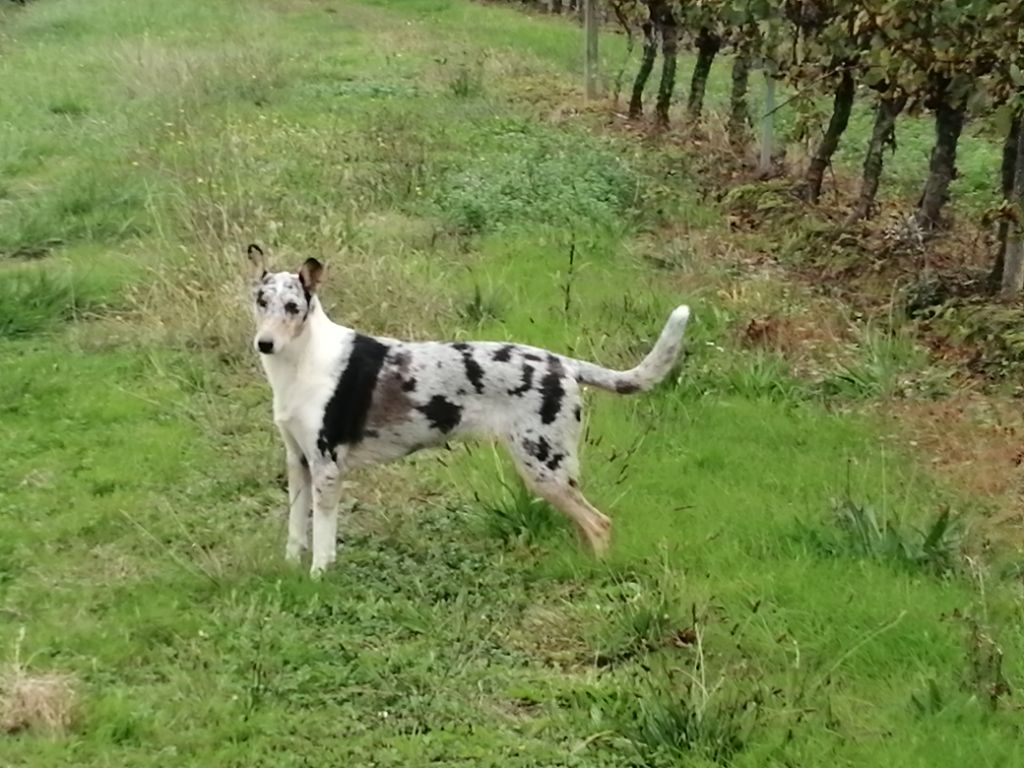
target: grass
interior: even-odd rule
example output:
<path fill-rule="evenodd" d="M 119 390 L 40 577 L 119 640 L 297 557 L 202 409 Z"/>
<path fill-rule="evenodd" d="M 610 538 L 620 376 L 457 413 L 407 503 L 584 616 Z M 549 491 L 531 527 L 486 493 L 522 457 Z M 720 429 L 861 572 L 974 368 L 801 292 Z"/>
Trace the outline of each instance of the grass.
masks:
<path fill-rule="evenodd" d="M 75 703 L 56 732 L 32 720 L 0 737 L 0 766 L 500 765 L 515 766 L 1014 765 L 1023 757 L 1014 688 L 1024 672 L 1016 553 L 987 551 L 936 523 L 933 510 L 948 508 L 968 525 L 985 505 L 930 474 L 871 412 L 891 398 L 928 396 L 929 362 L 901 335 L 835 321 L 841 341 L 827 344 L 805 377 L 784 341 L 751 350 L 740 332 L 754 314 L 784 318 L 795 335 L 804 301 L 773 282 L 735 270 L 724 211 L 700 197 L 686 157 L 596 132 L 587 116 L 565 120 L 557 105 L 573 99 L 574 27 L 460 0 L 280 0 L 160 3 L 155 0 L 45 0 L 0 15 L 0 166 L 0 576 L 0 645 L 20 680 L 74 681 Z M 455 447 L 352 476 L 340 564 L 319 584 L 283 563 L 283 461 L 268 415 L 269 395 L 248 349 L 243 247 L 257 240 L 281 266 L 314 254 L 328 262 L 327 305 L 334 318 L 381 335 L 522 340 L 617 365 L 631 365 L 651 344 L 672 307 L 684 299 L 695 307 L 686 361 L 667 383 L 643 398 L 590 395 L 585 418 L 584 479 L 588 496 L 616 521 L 612 555 L 598 563 L 576 551 L 567 525 L 509 481 L 510 469 L 486 447 Z M 857 499 L 838 519 L 830 499 Z"/>

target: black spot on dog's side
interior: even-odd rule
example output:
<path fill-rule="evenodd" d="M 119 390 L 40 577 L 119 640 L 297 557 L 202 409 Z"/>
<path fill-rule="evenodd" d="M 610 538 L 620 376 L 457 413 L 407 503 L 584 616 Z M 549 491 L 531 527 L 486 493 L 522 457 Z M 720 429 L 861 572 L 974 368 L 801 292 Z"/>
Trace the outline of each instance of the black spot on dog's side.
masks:
<path fill-rule="evenodd" d="M 415 391 L 417 384 L 417 380 L 414 378 L 409 378 L 402 383 L 401 387 L 402 391 L 407 392 L 411 392 Z"/>
<path fill-rule="evenodd" d="M 523 446 L 527 453 L 541 462 L 545 462 L 550 455 L 550 446 L 546 439 L 542 437 L 536 441 L 528 439 L 523 441 Z"/>
<path fill-rule="evenodd" d="M 534 353 L 524 353 L 524 358 L 531 361 L 538 362 L 542 360 L 540 356 Z"/>
<path fill-rule="evenodd" d="M 581 421 L 581 410 L 580 406 L 576 406 L 574 409 L 574 417 L 577 422 Z"/>
<path fill-rule="evenodd" d="M 303 468 L 308 469 L 309 467 L 309 462 L 306 456 L 304 454 L 300 456 L 300 463 Z"/>
<path fill-rule="evenodd" d="M 334 450 L 337 446 L 358 443 L 363 437 L 367 419 L 378 377 L 389 349 L 387 345 L 373 338 L 356 334 L 344 369 L 339 377 L 333 393 L 325 408 L 317 443 L 318 448 L 322 454 L 337 458 Z"/>
<path fill-rule="evenodd" d="M 460 422 L 463 409 L 440 395 L 436 395 L 426 404 L 416 408 L 425 415 L 432 427 L 445 434 L 453 430 Z"/>
<path fill-rule="evenodd" d="M 464 353 L 463 358 L 467 378 L 478 394 L 484 392 L 483 377 L 484 373 L 483 369 L 470 353 Z"/>
<path fill-rule="evenodd" d="M 556 358 L 550 358 L 548 371 L 541 380 L 539 387 L 542 399 L 540 413 L 542 423 L 548 424 L 554 421 L 560 411 L 565 391 L 562 385 L 563 368 L 560 361 Z"/>
<path fill-rule="evenodd" d="M 616 392 L 622 394 L 632 394 L 637 392 L 641 389 L 639 386 L 631 382 L 620 381 L 616 384 L 615 389 Z"/>
<path fill-rule="evenodd" d="M 568 485 L 573 488 L 578 488 L 578 481 L 574 478 L 569 478 L 568 481 Z"/>
<path fill-rule="evenodd" d="M 472 348 L 468 343 L 461 342 L 451 344 L 452 348 L 456 350 L 461 354 L 467 379 L 478 394 L 482 393 L 484 389 L 483 381 L 484 371 L 482 367 L 474 358 L 472 352 Z"/>
<path fill-rule="evenodd" d="M 508 390 L 508 394 L 512 396 L 523 396 L 527 392 L 531 390 L 533 386 L 533 378 L 535 370 L 531 365 L 524 365 L 522 371 L 522 376 L 521 385 L 517 388 Z"/>
<path fill-rule="evenodd" d="M 515 349 L 514 345 L 506 344 L 501 347 L 493 353 L 492 358 L 495 362 L 509 362 L 511 358 L 512 353 Z"/>
<path fill-rule="evenodd" d="M 553 455 L 549 461 L 547 461 L 546 465 L 549 470 L 554 471 L 559 467 L 564 458 L 564 454 L 560 453 Z"/>

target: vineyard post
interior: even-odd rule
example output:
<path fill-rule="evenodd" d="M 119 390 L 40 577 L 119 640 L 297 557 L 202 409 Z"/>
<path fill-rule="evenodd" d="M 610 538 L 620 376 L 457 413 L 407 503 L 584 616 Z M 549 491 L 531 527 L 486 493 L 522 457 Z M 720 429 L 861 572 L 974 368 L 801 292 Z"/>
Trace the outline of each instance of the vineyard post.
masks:
<path fill-rule="evenodd" d="M 760 159 L 758 169 L 759 173 L 766 176 L 772 172 L 772 157 L 774 149 L 774 122 L 775 100 L 775 82 L 768 69 L 763 69 L 764 81 L 764 111 L 761 123 Z"/>
<path fill-rule="evenodd" d="M 599 10 L 598 6 L 599 0 L 584 0 L 585 54 L 584 70 L 585 90 L 587 99 L 596 99 L 599 95 L 598 33 L 599 25 Z"/>

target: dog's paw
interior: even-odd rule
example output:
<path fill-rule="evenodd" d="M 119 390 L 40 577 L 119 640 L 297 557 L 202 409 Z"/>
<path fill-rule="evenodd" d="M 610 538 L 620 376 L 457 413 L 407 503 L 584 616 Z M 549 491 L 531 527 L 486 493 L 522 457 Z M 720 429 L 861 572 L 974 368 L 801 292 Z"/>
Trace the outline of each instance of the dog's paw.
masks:
<path fill-rule="evenodd" d="M 321 581 L 323 578 L 326 571 L 326 565 L 314 564 L 310 570 L 310 578 L 314 581 Z"/>
<path fill-rule="evenodd" d="M 295 565 L 301 564 L 302 555 L 304 549 L 301 545 L 289 543 L 286 547 L 285 554 L 285 558 L 288 563 Z"/>

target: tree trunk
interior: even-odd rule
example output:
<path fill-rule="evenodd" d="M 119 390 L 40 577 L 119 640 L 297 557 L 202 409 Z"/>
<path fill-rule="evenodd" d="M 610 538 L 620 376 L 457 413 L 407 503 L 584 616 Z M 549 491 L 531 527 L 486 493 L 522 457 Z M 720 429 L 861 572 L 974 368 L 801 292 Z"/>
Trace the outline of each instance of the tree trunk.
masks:
<path fill-rule="evenodd" d="M 610 6 L 619 25 L 627 36 L 626 52 L 621 66 L 617 71 L 613 81 L 613 104 L 617 109 L 622 91 L 627 68 L 632 59 L 635 43 L 634 27 L 624 12 L 620 2 L 611 2 Z"/>
<path fill-rule="evenodd" d="M 1018 112 L 1013 118 L 1003 144 L 1001 171 L 1001 192 L 1004 200 L 1012 204 L 1017 157 L 1017 146 L 1021 129 L 1021 116 Z M 989 286 L 993 293 L 999 292 L 1004 271 L 1005 257 L 1010 226 L 1009 220 L 1004 216 L 1000 218 L 998 229 L 998 247 L 992 270 L 988 279 Z"/>
<path fill-rule="evenodd" d="M 1020 130 L 1018 126 L 1014 168 L 1014 179 L 1012 187 L 1012 201 L 1015 217 L 1006 244 L 1000 294 L 1000 298 L 1009 301 L 1019 299 L 1024 288 L 1024 223 L 1021 219 L 1021 208 L 1024 203 L 1024 130 Z"/>
<path fill-rule="evenodd" d="M 825 171 L 828 167 L 837 148 L 842 134 L 847 127 L 851 113 L 855 92 L 855 84 L 852 72 L 848 69 L 844 69 L 835 92 L 832 114 L 827 129 L 814 154 L 804 180 L 804 198 L 814 204 L 819 200 Z"/>
<path fill-rule="evenodd" d="M 861 187 L 856 205 L 849 219 L 849 223 L 870 217 L 880 183 L 880 178 L 884 163 L 884 153 L 886 146 L 895 146 L 895 127 L 896 119 L 906 105 L 908 98 L 906 93 L 897 88 L 896 93 L 882 96 L 877 106 L 874 126 L 864 161 Z"/>
<path fill-rule="evenodd" d="M 675 84 L 676 63 L 678 46 L 678 29 L 674 15 L 670 8 L 666 8 L 663 17 L 664 21 L 661 25 L 663 65 L 656 107 L 656 119 L 658 124 L 664 128 L 669 124 L 669 111 Z"/>
<path fill-rule="evenodd" d="M 643 93 L 653 68 L 657 52 L 657 37 L 653 20 L 648 20 L 642 26 L 644 37 L 644 43 L 641 64 L 633 88 L 628 113 L 630 119 L 639 119 L 643 113 Z"/>
<path fill-rule="evenodd" d="M 733 64 L 732 75 L 732 87 L 730 95 L 730 109 L 728 125 L 728 133 L 730 141 L 734 146 L 742 146 L 745 142 L 750 118 L 747 98 L 749 82 L 750 62 L 749 53 L 741 47 L 736 52 Z"/>
<path fill-rule="evenodd" d="M 935 123 L 936 129 L 936 142 L 932 151 L 928 178 L 920 200 L 916 218 L 919 225 L 924 231 L 932 231 L 938 227 L 941 209 L 948 200 L 949 185 L 955 177 L 955 164 L 958 141 L 965 122 L 965 105 L 962 99 L 955 103 L 948 89 L 948 83 L 941 83 L 936 91 Z"/>
<path fill-rule="evenodd" d="M 702 26 L 695 42 L 698 51 L 698 55 L 691 81 L 690 92 L 686 110 L 691 120 L 696 121 L 700 119 L 704 101 L 708 76 L 713 62 L 721 46 L 721 39 L 707 28 Z"/>

